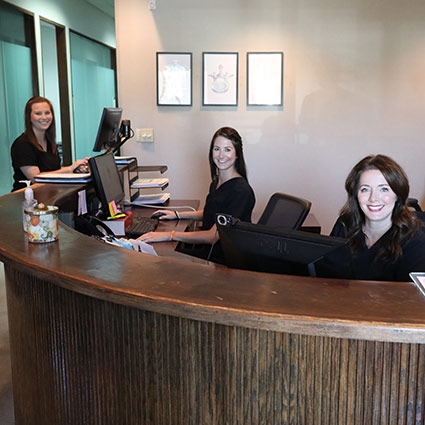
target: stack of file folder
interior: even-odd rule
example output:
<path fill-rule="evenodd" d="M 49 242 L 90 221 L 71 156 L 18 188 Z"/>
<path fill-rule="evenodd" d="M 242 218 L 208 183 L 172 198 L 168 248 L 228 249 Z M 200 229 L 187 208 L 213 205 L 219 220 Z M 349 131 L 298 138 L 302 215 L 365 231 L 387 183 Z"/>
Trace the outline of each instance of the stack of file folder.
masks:
<path fill-rule="evenodd" d="M 132 182 L 131 187 L 133 189 L 154 188 L 163 188 L 168 185 L 169 181 L 168 178 L 140 178 Z"/>
<path fill-rule="evenodd" d="M 156 193 L 158 194 L 153 194 L 141 195 L 139 196 L 131 202 L 133 205 L 140 206 L 154 204 L 164 204 L 168 201 L 170 197 L 170 193 Z"/>
<path fill-rule="evenodd" d="M 90 173 L 41 173 L 35 176 L 35 182 L 44 183 L 83 183 L 90 182 L 92 178 Z"/>

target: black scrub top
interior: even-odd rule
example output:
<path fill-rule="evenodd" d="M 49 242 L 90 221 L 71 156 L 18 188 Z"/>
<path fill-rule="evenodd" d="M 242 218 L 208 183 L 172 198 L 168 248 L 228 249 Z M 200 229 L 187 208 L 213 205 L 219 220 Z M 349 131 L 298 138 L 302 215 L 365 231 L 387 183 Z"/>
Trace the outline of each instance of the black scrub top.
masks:
<path fill-rule="evenodd" d="M 26 187 L 24 183 L 19 183 L 20 180 L 28 180 L 20 168 L 24 166 L 36 166 L 39 168 L 40 172 L 53 171 L 57 170 L 61 168 L 61 161 L 59 155 L 51 152 L 50 145 L 47 152 L 38 150 L 27 138 L 23 133 L 13 143 L 11 149 L 12 166 L 14 170 L 14 175 L 13 191 Z"/>
<path fill-rule="evenodd" d="M 215 224 L 216 214 L 221 213 L 227 214 L 246 222 L 251 222 L 251 216 L 255 203 L 255 196 L 253 190 L 245 178 L 241 177 L 235 177 L 225 182 L 218 188 L 216 188 L 217 184 L 216 180 L 212 182 L 206 200 L 203 212 L 203 223 L 202 230 L 209 230 Z"/>
<path fill-rule="evenodd" d="M 380 247 L 388 243 L 390 237 L 387 231 L 372 247 L 368 248 L 363 233 L 361 236 L 361 247 L 359 251 L 352 252 L 352 266 L 354 275 L 353 278 L 363 280 L 394 281 L 410 281 L 409 272 L 421 272 L 425 271 L 425 229 L 422 225 L 416 232 L 411 239 L 401 244 L 402 248 L 402 255 L 396 262 L 392 263 L 385 262 L 382 260 L 375 261 L 376 254 Z M 339 219 L 334 226 L 330 236 L 346 237 L 346 228 Z"/>

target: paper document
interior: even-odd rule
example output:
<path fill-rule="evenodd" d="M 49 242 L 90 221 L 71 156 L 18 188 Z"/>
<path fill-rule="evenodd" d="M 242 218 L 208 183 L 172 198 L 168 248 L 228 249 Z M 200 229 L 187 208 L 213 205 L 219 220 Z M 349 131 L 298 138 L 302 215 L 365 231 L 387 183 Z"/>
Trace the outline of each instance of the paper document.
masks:
<path fill-rule="evenodd" d="M 129 163 L 133 161 L 136 161 L 136 157 L 126 156 L 114 156 L 115 162 L 119 164 L 125 164 Z"/>
<path fill-rule="evenodd" d="M 151 255 L 158 255 L 153 247 L 145 242 L 134 239 L 118 238 L 114 236 L 107 235 L 100 238 L 103 242 L 116 246 L 140 252 Z"/>
<path fill-rule="evenodd" d="M 415 285 L 424 296 L 425 296 L 425 272 L 413 272 L 409 274 Z"/>
<path fill-rule="evenodd" d="M 50 182 L 53 183 L 82 183 L 91 181 L 91 173 L 41 173 L 35 176 L 35 182 L 39 182 L 46 183 Z"/>
<path fill-rule="evenodd" d="M 138 241 L 139 245 L 139 248 L 142 253 L 153 255 L 157 256 L 158 255 L 152 245 L 150 245 L 147 243 L 146 242 Z"/>
<path fill-rule="evenodd" d="M 35 176 L 36 178 L 45 179 L 51 179 L 51 178 L 67 180 L 70 179 L 78 179 L 91 177 L 91 173 L 41 173 Z"/>
<path fill-rule="evenodd" d="M 158 255 L 152 245 L 149 245 L 148 243 L 135 239 L 126 239 L 127 242 L 131 244 L 134 250 L 140 252 L 147 254 L 153 255 L 157 256 Z"/>
<path fill-rule="evenodd" d="M 137 205 L 141 206 L 149 204 L 163 204 L 168 201 L 170 197 L 170 193 L 162 193 L 160 194 L 142 195 L 138 197 L 133 201 L 132 200 L 132 205 Z"/>
<path fill-rule="evenodd" d="M 134 181 L 131 186 L 132 189 L 143 188 L 148 188 L 163 187 L 169 183 L 169 180 L 166 178 L 141 178 Z"/>
<path fill-rule="evenodd" d="M 77 214 L 80 215 L 86 214 L 88 212 L 87 208 L 86 191 L 87 190 L 82 190 L 78 192 L 78 207 Z"/>

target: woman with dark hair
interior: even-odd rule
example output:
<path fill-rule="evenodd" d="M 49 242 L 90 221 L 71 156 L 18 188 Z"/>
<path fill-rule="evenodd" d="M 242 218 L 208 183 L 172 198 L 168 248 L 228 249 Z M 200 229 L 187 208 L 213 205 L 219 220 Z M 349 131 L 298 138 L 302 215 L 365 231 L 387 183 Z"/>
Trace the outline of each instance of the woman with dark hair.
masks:
<path fill-rule="evenodd" d="M 201 231 L 191 232 L 150 232 L 137 238 L 145 242 L 178 241 L 193 244 L 212 244 L 217 238 L 215 219 L 217 213 L 229 214 L 243 221 L 251 222 L 251 215 L 255 202 L 255 195 L 248 182 L 245 162 L 243 154 L 242 140 L 239 134 L 234 128 L 224 127 L 216 131 L 212 139 L 209 150 L 209 161 L 212 180 L 203 210 L 181 212 L 166 210 L 160 210 L 160 220 L 181 219 L 189 219 L 202 221 Z"/>
<path fill-rule="evenodd" d="M 13 191 L 23 188 L 26 184 L 20 183 L 20 180 L 29 180 L 33 182 L 36 175 L 42 172 L 51 172 L 51 171 L 64 173 L 71 172 L 77 167 L 82 164 L 86 164 L 88 160 L 78 160 L 69 166 L 61 168 L 61 162 L 56 143 L 56 132 L 54 112 L 53 107 L 50 101 L 43 97 L 33 97 L 26 102 L 25 111 L 25 132 L 13 142 L 11 149 L 12 164 L 14 171 L 14 178 Z"/>
<path fill-rule="evenodd" d="M 409 272 L 420 271 L 425 271 L 425 232 L 415 213 L 408 208 L 407 203 L 409 192 L 409 182 L 404 170 L 392 159 L 384 155 L 366 156 L 356 164 L 347 177 L 345 184 L 347 195 L 347 201 L 341 211 L 340 216 L 330 235 L 348 238 L 351 245 L 354 274 L 356 279 L 401 281 L 409 281 Z"/>

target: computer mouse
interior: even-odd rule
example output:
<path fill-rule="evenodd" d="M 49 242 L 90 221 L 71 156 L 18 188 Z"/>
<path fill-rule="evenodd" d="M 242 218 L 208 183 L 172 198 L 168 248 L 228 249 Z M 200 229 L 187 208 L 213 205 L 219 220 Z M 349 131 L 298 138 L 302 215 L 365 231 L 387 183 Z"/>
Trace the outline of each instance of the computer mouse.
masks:
<path fill-rule="evenodd" d="M 73 173 L 81 174 L 84 173 L 90 173 L 90 169 L 88 164 L 81 164 L 73 170 Z"/>
<path fill-rule="evenodd" d="M 164 212 L 158 211 L 151 215 L 151 218 L 159 218 L 164 215 L 166 215 L 166 213 Z"/>

